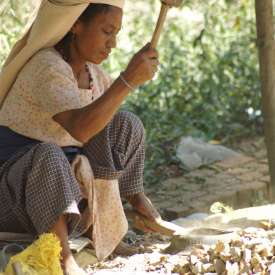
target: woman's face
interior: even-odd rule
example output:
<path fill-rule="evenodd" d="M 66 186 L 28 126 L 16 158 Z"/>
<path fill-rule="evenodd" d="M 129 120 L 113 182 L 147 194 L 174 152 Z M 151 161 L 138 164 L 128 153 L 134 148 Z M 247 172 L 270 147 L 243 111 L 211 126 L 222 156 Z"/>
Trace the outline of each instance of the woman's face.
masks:
<path fill-rule="evenodd" d="M 75 42 L 75 46 L 78 56 L 84 60 L 97 64 L 99 64 L 108 57 L 112 49 L 116 47 L 116 37 L 121 28 L 122 20 L 122 9 L 115 7 L 110 7 L 108 11 L 104 12 L 98 14 L 87 23 L 84 23 L 79 21 L 74 25 L 73 30 L 76 36 Z"/>

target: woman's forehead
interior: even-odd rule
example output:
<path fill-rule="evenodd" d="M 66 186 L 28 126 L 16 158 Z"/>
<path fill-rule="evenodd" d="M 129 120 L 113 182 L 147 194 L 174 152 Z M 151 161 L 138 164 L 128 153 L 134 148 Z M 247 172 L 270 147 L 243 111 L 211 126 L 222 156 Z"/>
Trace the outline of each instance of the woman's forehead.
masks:
<path fill-rule="evenodd" d="M 121 29 L 123 13 L 122 9 L 115 7 L 111 7 L 107 12 L 101 13 L 96 16 L 95 21 L 96 21 L 95 23 L 101 24 L 111 28 L 118 29 L 118 30 Z"/>

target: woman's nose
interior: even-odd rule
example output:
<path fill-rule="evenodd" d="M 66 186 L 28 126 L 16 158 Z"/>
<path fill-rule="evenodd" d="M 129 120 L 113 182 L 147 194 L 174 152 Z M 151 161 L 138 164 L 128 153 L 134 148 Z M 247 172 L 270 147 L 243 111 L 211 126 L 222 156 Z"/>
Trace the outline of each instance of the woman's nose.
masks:
<path fill-rule="evenodd" d="M 117 44 L 117 41 L 116 36 L 112 36 L 112 38 L 110 38 L 109 42 L 108 40 L 108 47 L 111 48 L 116 48 Z"/>

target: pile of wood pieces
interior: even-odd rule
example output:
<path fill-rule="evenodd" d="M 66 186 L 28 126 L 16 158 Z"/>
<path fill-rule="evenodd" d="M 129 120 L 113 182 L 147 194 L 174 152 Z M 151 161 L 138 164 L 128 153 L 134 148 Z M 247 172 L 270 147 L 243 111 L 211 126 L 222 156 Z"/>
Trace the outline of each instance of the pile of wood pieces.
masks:
<path fill-rule="evenodd" d="M 181 275 L 186 274 L 206 274 L 211 275 L 218 274 L 237 275 L 244 274 L 242 275 L 257 274 L 275 274 L 275 230 L 263 230 L 265 229 L 251 227 L 244 230 L 239 233 L 239 237 L 232 240 L 228 243 L 220 241 L 213 246 L 197 245 L 192 251 L 185 261 L 175 266 L 173 272 Z"/>

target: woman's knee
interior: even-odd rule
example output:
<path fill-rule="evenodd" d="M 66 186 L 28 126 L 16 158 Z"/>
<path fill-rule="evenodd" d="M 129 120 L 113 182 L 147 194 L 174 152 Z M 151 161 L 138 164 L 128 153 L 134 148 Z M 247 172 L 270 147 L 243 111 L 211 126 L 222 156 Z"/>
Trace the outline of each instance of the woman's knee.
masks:
<path fill-rule="evenodd" d="M 134 134 L 139 134 L 142 136 L 144 136 L 145 130 L 144 131 L 144 126 L 142 122 L 138 116 L 133 113 L 126 111 L 120 111 L 115 115 L 114 120 L 120 124 L 120 126 L 124 125 L 126 124 L 131 129 L 136 133 Z"/>
<path fill-rule="evenodd" d="M 52 143 L 39 143 L 35 149 L 34 156 L 34 160 L 37 161 L 41 162 L 41 161 L 45 164 L 57 165 L 61 160 L 62 162 L 67 159 L 64 153 L 61 148 L 57 145 Z"/>

